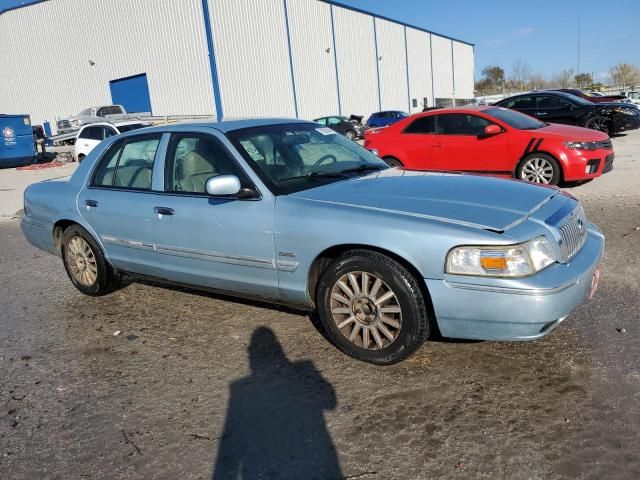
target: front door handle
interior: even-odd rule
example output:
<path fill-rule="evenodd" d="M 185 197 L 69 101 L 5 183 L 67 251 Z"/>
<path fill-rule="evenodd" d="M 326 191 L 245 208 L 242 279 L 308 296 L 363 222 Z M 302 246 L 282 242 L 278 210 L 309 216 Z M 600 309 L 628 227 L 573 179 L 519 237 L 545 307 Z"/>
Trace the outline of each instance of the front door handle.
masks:
<path fill-rule="evenodd" d="M 88 200 L 85 200 L 85 205 L 88 207 L 97 207 L 98 205 L 98 201 L 90 199 L 86 199 Z"/>
<path fill-rule="evenodd" d="M 537 112 L 536 115 L 540 116 L 547 115 L 547 112 Z"/>
<path fill-rule="evenodd" d="M 160 215 L 174 215 L 175 213 L 176 212 L 172 209 L 168 207 L 154 207 L 154 213 Z"/>
<path fill-rule="evenodd" d="M 431 145 L 433 146 L 431 147 L 436 148 L 442 148 L 442 144 L 440 143 L 435 143 Z"/>

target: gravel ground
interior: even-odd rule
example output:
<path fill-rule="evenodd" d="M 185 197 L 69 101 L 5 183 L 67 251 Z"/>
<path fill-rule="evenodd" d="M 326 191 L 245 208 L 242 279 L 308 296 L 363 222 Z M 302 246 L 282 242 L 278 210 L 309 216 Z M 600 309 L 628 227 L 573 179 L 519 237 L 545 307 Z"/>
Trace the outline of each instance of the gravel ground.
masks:
<path fill-rule="evenodd" d="M 323 339 L 307 316 L 292 311 L 195 292 L 136 283 L 102 299 L 82 296 L 67 279 L 60 261 L 27 245 L 15 219 L 0 222 L 0 479 L 57 478 L 163 478 L 428 479 L 452 478 L 509 479 L 640 479 L 640 322 L 640 230 L 640 131 L 614 139 L 617 156 L 613 173 L 571 190 L 608 237 L 600 289 L 595 299 L 579 307 L 559 328 L 543 340 L 527 343 L 428 341 L 416 355 L 397 366 L 382 368 L 359 363 L 339 353 Z M 270 473 L 258 477 L 256 470 L 265 469 Z"/>

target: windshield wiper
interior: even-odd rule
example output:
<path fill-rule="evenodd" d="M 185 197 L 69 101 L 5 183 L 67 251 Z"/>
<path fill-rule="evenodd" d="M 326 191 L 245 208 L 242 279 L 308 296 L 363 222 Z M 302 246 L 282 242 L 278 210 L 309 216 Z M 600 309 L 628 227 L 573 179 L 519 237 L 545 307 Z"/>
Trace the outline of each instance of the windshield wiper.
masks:
<path fill-rule="evenodd" d="M 357 167 L 346 169 L 339 172 L 340 174 L 357 173 L 372 171 L 378 171 L 384 169 L 385 169 L 385 167 L 380 165 L 364 165 L 364 164 Z"/>
<path fill-rule="evenodd" d="M 311 179 L 334 178 L 343 178 L 347 176 L 341 172 L 320 172 L 314 171 L 316 172 L 311 172 L 307 174 L 289 177 L 280 180 L 280 182 L 284 182 L 293 180 L 306 179 Z"/>

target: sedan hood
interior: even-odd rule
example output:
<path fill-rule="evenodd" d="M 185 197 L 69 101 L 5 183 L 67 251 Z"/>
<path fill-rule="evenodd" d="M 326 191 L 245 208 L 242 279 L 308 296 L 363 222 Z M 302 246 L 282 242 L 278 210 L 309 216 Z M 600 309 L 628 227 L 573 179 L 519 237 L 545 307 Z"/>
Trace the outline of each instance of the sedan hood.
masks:
<path fill-rule="evenodd" d="M 330 184 L 296 193 L 290 196 L 308 200 L 379 211 L 464 225 L 485 230 L 502 232 L 525 219 L 559 192 L 556 188 L 543 187 L 523 182 L 481 176 L 415 171 L 393 168 L 372 174 Z"/>
<path fill-rule="evenodd" d="M 560 124 L 555 124 L 551 123 L 540 129 L 529 131 L 532 132 L 538 132 L 549 135 L 564 137 L 572 141 L 606 141 L 609 137 L 607 134 L 596 130 L 575 126 Z"/>

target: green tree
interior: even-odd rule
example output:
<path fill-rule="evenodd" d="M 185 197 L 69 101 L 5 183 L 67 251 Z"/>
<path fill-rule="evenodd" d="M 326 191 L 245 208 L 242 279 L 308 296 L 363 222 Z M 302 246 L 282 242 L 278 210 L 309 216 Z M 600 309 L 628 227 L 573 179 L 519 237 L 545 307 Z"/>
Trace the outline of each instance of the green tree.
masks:
<path fill-rule="evenodd" d="M 504 69 L 499 66 L 495 65 L 491 65 L 486 67 L 482 70 L 482 74 L 485 79 L 489 81 L 492 85 L 497 86 L 502 84 L 505 78 L 505 74 Z"/>
<path fill-rule="evenodd" d="M 580 88 L 593 85 L 593 79 L 590 73 L 580 73 L 576 75 L 575 74 L 574 79 L 579 89 Z"/>

